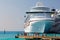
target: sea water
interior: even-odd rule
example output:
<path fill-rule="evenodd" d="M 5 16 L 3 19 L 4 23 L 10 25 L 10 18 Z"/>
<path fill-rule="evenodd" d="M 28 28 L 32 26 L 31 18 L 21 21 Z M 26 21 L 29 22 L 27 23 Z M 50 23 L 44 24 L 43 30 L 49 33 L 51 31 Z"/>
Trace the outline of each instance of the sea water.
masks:
<path fill-rule="evenodd" d="M 23 32 L 17 31 L 8 31 L 6 32 L 0 31 L 0 40 L 25 40 L 22 38 L 15 38 L 16 35 L 21 33 Z"/>
<path fill-rule="evenodd" d="M 25 40 L 22 38 L 16 38 L 14 37 L 18 34 L 23 34 L 25 32 L 21 31 L 5 31 L 7 32 L 0 31 L 0 40 Z M 55 36 L 60 37 L 60 34 L 47 34 L 48 37 L 54 37 Z M 39 35 L 42 36 L 42 34 Z"/>
<path fill-rule="evenodd" d="M 5 31 L 7 32 L 0 31 L 0 40 L 25 40 L 22 38 L 16 38 L 14 37 L 18 34 L 23 34 L 25 32 L 21 31 Z M 48 37 L 54 37 L 55 36 L 60 37 L 60 34 L 47 34 Z M 42 36 L 42 34 L 39 35 Z"/>

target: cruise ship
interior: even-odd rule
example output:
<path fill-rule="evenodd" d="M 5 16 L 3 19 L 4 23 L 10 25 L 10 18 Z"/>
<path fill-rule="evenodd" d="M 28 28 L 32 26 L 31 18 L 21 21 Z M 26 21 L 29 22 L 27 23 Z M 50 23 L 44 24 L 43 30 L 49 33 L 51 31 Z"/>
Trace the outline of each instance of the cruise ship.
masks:
<path fill-rule="evenodd" d="M 54 20 L 52 16 L 52 14 L 55 14 L 51 12 L 54 12 L 52 11 L 51 10 L 51 9 L 45 6 L 41 3 L 38 2 L 35 7 L 31 7 L 33 8 L 28 12 L 26 12 L 27 16 L 26 20 L 24 26 L 25 24 L 24 29 L 24 31 L 27 33 L 37 32 L 38 33 L 47 33 L 51 30 L 50 29 L 52 26 L 54 22 L 53 20 Z"/>

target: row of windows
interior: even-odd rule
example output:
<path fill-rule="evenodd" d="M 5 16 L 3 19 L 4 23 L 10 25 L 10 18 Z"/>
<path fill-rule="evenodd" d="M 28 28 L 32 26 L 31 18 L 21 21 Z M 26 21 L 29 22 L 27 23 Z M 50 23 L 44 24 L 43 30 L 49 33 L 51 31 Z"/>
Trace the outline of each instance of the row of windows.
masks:
<path fill-rule="evenodd" d="M 28 15 L 30 16 L 30 18 L 38 17 L 42 17 L 51 18 L 51 14 L 49 13 L 37 13 L 39 14 L 35 13 L 37 14 L 32 14 Z"/>

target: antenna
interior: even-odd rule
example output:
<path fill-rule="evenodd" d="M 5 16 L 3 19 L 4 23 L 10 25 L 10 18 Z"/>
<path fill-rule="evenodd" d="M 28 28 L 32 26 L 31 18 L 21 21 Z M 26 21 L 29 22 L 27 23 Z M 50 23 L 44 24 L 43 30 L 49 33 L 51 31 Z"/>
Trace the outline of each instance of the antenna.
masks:
<path fill-rule="evenodd" d="M 38 7 L 43 6 L 43 3 L 39 2 L 37 2 L 36 5 Z"/>

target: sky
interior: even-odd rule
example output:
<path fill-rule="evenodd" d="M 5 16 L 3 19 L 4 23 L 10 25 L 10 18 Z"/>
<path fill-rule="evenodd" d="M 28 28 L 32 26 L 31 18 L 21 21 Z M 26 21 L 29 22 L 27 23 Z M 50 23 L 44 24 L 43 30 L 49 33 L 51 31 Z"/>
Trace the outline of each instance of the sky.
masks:
<path fill-rule="evenodd" d="M 24 23 L 25 17 L 24 19 L 25 12 L 31 9 L 31 7 L 35 6 L 36 3 L 39 2 L 43 3 L 44 5 L 51 8 L 60 9 L 60 5 L 58 4 L 60 4 L 60 0 L 0 0 L 0 31 L 4 31 L 4 29 L 7 31 L 23 31 L 24 29 Z"/>

